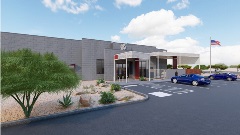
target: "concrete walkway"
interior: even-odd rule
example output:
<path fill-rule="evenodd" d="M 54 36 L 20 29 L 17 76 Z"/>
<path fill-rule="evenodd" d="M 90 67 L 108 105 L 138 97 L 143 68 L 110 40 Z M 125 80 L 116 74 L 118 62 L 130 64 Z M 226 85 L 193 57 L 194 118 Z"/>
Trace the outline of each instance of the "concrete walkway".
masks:
<path fill-rule="evenodd" d="M 162 82 L 171 81 L 171 79 L 166 79 L 162 80 L 158 80 L 144 81 L 134 80 L 130 80 L 126 83 L 125 81 L 118 82 L 120 81 L 115 81 L 116 84 L 124 85 L 139 84 L 149 84 L 157 82 Z M 109 83 L 113 83 L 115 82 L 111 82 Z"/>

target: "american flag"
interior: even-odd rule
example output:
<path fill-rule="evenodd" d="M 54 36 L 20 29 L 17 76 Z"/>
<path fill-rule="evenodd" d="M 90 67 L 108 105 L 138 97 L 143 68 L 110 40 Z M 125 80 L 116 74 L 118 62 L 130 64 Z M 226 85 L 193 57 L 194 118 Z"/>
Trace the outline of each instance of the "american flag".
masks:
<path fill-rule="evenodd" d="M 220 45 L 221 46 L 219 41 L 213 40 L 211 40 L 211 45 Z"/>

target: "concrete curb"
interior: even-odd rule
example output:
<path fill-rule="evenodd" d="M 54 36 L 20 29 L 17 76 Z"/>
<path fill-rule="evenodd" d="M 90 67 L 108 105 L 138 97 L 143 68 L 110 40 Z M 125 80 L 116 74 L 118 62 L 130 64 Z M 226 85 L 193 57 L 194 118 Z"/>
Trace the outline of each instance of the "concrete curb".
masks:
<path fill-rule="evenodd" d="M 18 125 L 31 123 L 32 122 L 44 120 L 56 118 L 66 116 L 77 114 L 89 112 L 94 111 L 105 109 L 112 108 L 120 106 L 129 105 L 131 104 L 143 102 L 149 99 L 148 95 L 135 91 L 129 89 L 123 88 L 126 90 L 145 97 L 144 98 L 144 99 L 139 100 L 129 101 L 122 103 L 115 103 L 107 105 L 97 106 L 99 107 L 93 107 L 82 109 L 75 110 L 64 112 L 52 114 L 48 115 L 32 117 L 31 118 L 23 119 L 18 120 L 14 121 L 5 122 L 1 123 L 1 127 L 8 127 Z"/>

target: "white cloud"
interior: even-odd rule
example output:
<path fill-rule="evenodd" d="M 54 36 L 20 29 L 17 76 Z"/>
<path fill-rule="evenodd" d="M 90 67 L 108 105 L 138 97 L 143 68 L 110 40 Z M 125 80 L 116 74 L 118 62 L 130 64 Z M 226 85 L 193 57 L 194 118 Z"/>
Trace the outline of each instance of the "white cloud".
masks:
<path fill-rule="evenodd" d="M 92 4 L 97 2 L 97 0 L 84 0 L 80 3 L 77 3 L 72 0 L 43 0 L 42 2 L 45 6 L 46 7 L 51 9 L 51 10 L 55 12 L 59 10 L 63 10 L 69 13 L 76 14 L 83 13 L 89 10 L 91 5 Z"/>
<path fill-rule="evenodd" d="M 115 3 L 116 7 L 120 8 L 122 4 L 123 5 L 127 5 L 133 7 L 139 6 L 142 2 L 142 0 L 115 0 Z"/>
<path fill-rule="evenodd" d="M 198 41 L 190 37 L 186 37 L 181 39 L 177 39 L 169 41 L 165 39 L 170 35 L 175 35 L 179 34 L 184 31 L 186 27 L 190 26 L 193 27 L 201 24 L 201 20 L 194 15 L 190 15 L 186 16 L 176 17 L 172 11 L 168 10 L 163 10 L 158 11 L 153 11 L 146 14 L 143 14 L 131 20 L 128 25 L 121 30 L 121 33 L 127 34 L 131 37 L 138 38 L 136 42 L 133 43 L 143 45 L 155 46 L 160 49 L 166 49 L 170 52 L 194 53 L 200 54 L 201 64 L 209 65 L 209 58 L 210 56 L 209 51 L 209 47 L 202 47 Z M 223 45 L 221 46 L 212 47 L 212 64 L 223 63 L 228 64 L 226 65 L 240 64 L 240 55 L 239 51 L 240 49 L 240 45 L 231 46 L 229 45 Z"/>
<path fill-rule="evenodd" d="M 208 47 L 204 47 L 200 46 L 198 41 L 193 39 L 189 37 L 187 37 L 183 39 L 178 39 L 171 41 L 167 41 L 165 40 L 161 37 L 156 36 L 152 36 L 136 42 L 135 43 L 144 45 L 155 46 L 160 49 L 165 49 L 169 52 L 191 53 L 193 53 L 200 54 L 200 58 L 201 64 L 209 65 L 210 63 L 210 48 Z M 228 45 L 225 45 L 221 46 L 212 46 L 212 64 L 224 63 L 228 65 L 233 65 L 240 64 L 240 55 L 239 51 L 240 49 L 240 45 L 236 45 L 232 46 Z"/>
<path fill-rule="evenodd" d="M 172 3 L 178 1 L 176 0 L 167 0 L 167 3 Z"/>
<path fill-rule="evenodd" d="M 95 8 L 96 9 L 101 11 L 105 10 L 99 5 L 96 5 Z"/>
<path fill-rule="evenodd" d="M 182 0 L 181 2 L 177 3 L 178 4 L 172 7 L 175 9 L 176 9 L 180 10 L 188 7 L 190 3 L 188 0 Z"/>
<path fill-rule="evenodd" d="M 193 15 L 183 16 L 176 18 L 171 10 L 166 10 L 162 9 L 158 11 L 153 11 L 146 14 L 143 14 L 137 17 L 132 19 L 128 25 L 122 29 L 121 33 L 127 34 L 131 37 L 136 37 L 140 38 L 152 36 L 162 36 L 164 37 L 168 35 L 175 35 L 180 33 L 184 31 L 184 27 L 189 26 L 195 26 L 201 23 L 200 19 Z"/>
<path fill-rule="evenodd" d="M 182 0 L 179 2 L 174 6 L 173 5 L 173 9 L 181 10 L 182 9 L 187 8 L 190 4 L 189 0 Z M 167 3 L 174 3 L 180 0 L 167 0 Z"/>
<path fill-rule="evenodd" d="M 111 41 L 115 42 L 119 42 L 120 40 L 120 36 L 116 35 L 112 36 L 111 37 Z"/>
<path fill-rule="evenodd" d="M 240 55 L 239 51 L 240 49 L 240 45 L 226 46 L 222 45 L 224 46 L 213 46 L 211 50 L 212 60 L 212 64 L 223 63 L 229 65 L 236 65 L 240 64 Z M 208 47 L 205 48 L 205 52 L 199 52 L 200 54 L 201 63 L 208 65 L 209 65 L 210 61 L 210 48 Z"/>

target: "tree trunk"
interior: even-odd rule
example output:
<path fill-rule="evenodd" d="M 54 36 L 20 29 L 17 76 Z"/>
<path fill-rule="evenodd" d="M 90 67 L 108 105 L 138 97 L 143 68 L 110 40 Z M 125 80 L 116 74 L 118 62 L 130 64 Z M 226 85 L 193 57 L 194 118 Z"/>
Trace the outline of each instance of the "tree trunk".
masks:
<path fill-rule="evenodd" d="M 26 118 L 29 118 L 31 114 L 31 112 L 33 108 L 33 107 L 41 93 L 42 92 L 34 92 L 34 93 L 26 91 L 22 96 L 20 100 L 20 96 L 17 94 L 11 95 L 17 102 L 21 107 L 24 113 Z M 31 100 L 31 96 L 32 94 L 33 98 Z"/>

